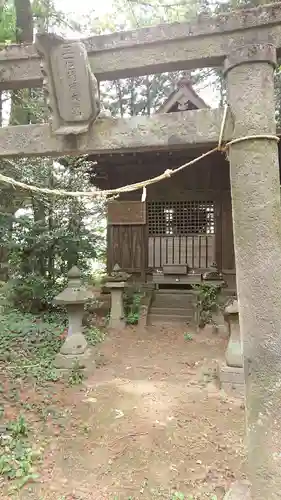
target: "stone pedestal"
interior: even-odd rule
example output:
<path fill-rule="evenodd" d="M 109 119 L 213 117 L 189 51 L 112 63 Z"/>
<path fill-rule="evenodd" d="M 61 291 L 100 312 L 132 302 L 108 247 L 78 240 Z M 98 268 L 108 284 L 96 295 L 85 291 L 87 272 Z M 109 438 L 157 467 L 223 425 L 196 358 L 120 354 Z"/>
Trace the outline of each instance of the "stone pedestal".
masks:
<path fill-rule="evenodd" d="M 66 354 L 59 352 L 56 356 L 54 363 L 54 366 L 60 370 L 70 370 L 73 368 L 78 366 L 82 370 L 89 372 L 95 368 L 95 359 L 93 351 L 88 347 L 83 353 L 75 354 L 70 353 Z"/>
<path fill-rule="evenodd" d="M 219 309 L 218 311 L 214 313 L 212 318 L 215 327 L 216 333 L 222 334 L 223 336 L 227 336 L 228 334 L 228 327 L 226 324 L 225 319 L 223 314 Z"/>
<path fill-rule="evenodd" d="M 225 355 L 227 365 L 234 367 L 243 368 L 243 363 L 242 346 L 240 332 L 239 319 L 238 302 L 239 301 L 235 300 L 225 308 L 225 318 L 228 325 L 229 335 L 230 335 L 228 344 Z"/>
<path fill-rule="evenodd" d="M 124 290 L 126 283 L 123 281 L 120 282 L 116 281 L 110 281 L 106 283 L 106 287 L 110 290 L 111 296 L 111 307 L 109 323 L 109 328 L 119 329 L 123 329 L 126 325 L 124 317 L 124 313 L 123 296 Z"/>
<path fill-rule="evenodd" d="M 238 301 L 234 300 L 230 304 L 226 306 L 224 314 L 226 323 L 228 326 L 229 336 L 229 340 L 225 355 L 225 359 L 226 363 L 218 367 L 218 375 L 221 386 L 225 391 L 233 390 L 242 397 L 245 391 L 243 362 L 242 347 L 239 322 Z"/>
<path fill-rule="evenodd" d="M 80 272 L 78 268 L 74 267 L 69 271 L 68 276 L 69 280 L 67 288 L 54 299 L 54 304 L 62 305 L 67 309 L 68 317 L 68 332 L 65 341 L 55 359 L 54 363 L 57 368 L 64 369 L 70 369 L 78 365 L 79 367 L 89 369 L 94 366 L 94 361 L 91 349 L 89 349 L 87 342 L 82 332 L 82 323 L 84 311 L 84 304 L 88 299 L 93 297 L 93 292 L 82 286 L 80 278 Z"/>
<path fill-rule="evenodd" d="M 244 397 L 245 393 L 244 372 L 243 368 L 227 366 L 226 362 L 218 365 L 217 371 L 217 375 L 220 383 L 220 387 L 226 392 L 231 392 L 239 397 Z"/>

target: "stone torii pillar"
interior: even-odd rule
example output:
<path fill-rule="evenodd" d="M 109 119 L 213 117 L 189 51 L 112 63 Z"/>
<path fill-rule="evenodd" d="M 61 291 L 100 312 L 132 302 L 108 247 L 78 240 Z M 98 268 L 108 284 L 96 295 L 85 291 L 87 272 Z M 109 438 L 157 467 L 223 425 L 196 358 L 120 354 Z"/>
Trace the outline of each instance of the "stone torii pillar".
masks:
<path fill-rule="evenodd" d="M 263 137 L 234 143 L 229 148 L 230 170 L 234 228 L 234 234 L 239 312 L 243 344 L 244 367 L 246 388 L 246 413 L 249 477 L 252 487 L 251 494 L 253 500 L 281 500 L 281 218 L 279 168 L 277 142 L 272 138 Z M 258 43 L 234 48 L 225 62 L 225 70 L 227 77 L 229 102 L 234 122 L 234 139 L 246 136 L 276 134 L 273 74 L 276 62 L 276 50 L 271 44 Z"/>

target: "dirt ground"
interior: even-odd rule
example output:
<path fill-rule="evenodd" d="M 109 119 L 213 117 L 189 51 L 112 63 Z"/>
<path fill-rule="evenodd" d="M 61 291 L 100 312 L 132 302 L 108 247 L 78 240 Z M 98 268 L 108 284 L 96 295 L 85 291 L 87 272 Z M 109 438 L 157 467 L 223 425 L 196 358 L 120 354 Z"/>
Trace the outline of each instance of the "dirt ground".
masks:
<path fill-rule="evenodd" d="M 32 405 L 32 425 L 36 447 L 44 449 L 42 462 L 38 466 L 39 478 L 36 483 L 28 485 L 14 497 L 24 500 L 115 500 L 198 499 L 221 500 L 228 486 L 234 479 L 243 477 L 244 459 L 243 441 L 244 427 L 244 412 L 242 400 L 228 395 L 217 388 L 214 372 L 217 360 L 223 359 L 227 339 L 217 334 L 194 333 L 192 338 L 184 336 L 186 329 L 171 327 L 152 327 L 146 330 L 128 328 L 123 332 L 110 334 L 99 348 L 102 355 L 100 365 L 81 386 L 67 388 L 55 384 L 41 390 L 22 388 L 21 405 Z M 10 412 L 16 411 L 18 403 L 11 403 Z M 4 494 L 3 499 L 15 498 Z"/>

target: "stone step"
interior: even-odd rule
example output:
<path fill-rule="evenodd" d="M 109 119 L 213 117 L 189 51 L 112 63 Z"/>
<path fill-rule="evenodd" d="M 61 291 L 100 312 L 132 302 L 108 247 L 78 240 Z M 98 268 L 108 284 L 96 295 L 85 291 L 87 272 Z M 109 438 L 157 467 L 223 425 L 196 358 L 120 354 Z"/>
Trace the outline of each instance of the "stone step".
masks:
<path fill-rule="evenodd" d="M 180 308 L 191 309 L 195 308 L 195 304 L 191 301 L 185 300 L 178 300 L 170 298 L 164 300 L 158 297 L 152 302 L 152 307 L 163 308 Z"/>
<path fill-rule="evenodd" d="M 154 307 L 154 305 L 153 305 L 150 311 L 152 315 L 160 315 L 165 316 L 169 315 L 174 316 L 181 316 L 193 318 L 193 313 L 194 312 L 192 308 L 186 308 L 168 307 L 170 308 Z"/>
<path fill-rule="evenodd" d="M 165 288 L 161 288 L 156 291 L 157 296 L 158 295 L 164 295 L 168 294 L 175 295 L 187 295 L 194 296 L 195 294 L 192 290 L 188 289 L 179 289 Z"/>
<path fill-rule="evenodd" d="M 156 291 L 153 302 L 151 306 L 148 322 L 151 324 L 158 323 L 179 323 L 183 324 L 192 322 L 194 320 L 194 316 L 196 300 L 196 295 L 189 290 L 162 289 Z"/>
<path fill-rule="evenodd" d="M 168 298 L 179 299 L 187 301 L 192 301 L 196 300 L 196 296 L 192 294 L 183 294 L 175 293 L 165 294 L 157 293 L 153 296 L 156 298 L 160 298 L 164 300 L 165 300 Z"/>
<path fill-rule="evenodd" d="M 155 302 L 168 303 L 176 303 L 191 304 L 196 302 L 195 298 L 186 296 L 166 295 L 160 296 L 162 295 L 156 295 L 153 301 L 155 304 Z"/>
<path fill-rule="evenodd" d="M 156 297 L 166 298 L 167 297 L 180 297 L 185 299 L 186 300 L 195 300 L 196 298 L 196 294 L 190 293 L 185 293 L 181 291 L 179 292 L 174 291 L 167 293 L 163 293 L 160 291 L 156 291 L 154 295 Z"/>
<path fill-rule="evenodd" d="M 162 293 L 161 291 L 157 292 L 159 291 L 155 292 L 155 297 L 184 297 L 187 299 L 188 299 L 192 300 L 196 298 L 196 294 L 194 293 L 175 292 L 171 292 L 167 293 L 168 292 Z"/>
<path fill-rule="evenodd" d="M 154 325 L 152 324 L 158 323 L 167 324 L 174 323 L 178 323 L 182 324 L 186 323 L 190 323 L 190 317 L 186 316 L 172 315 L 167 315 L 163 316 L 163 314 L 150 314 L 148 318 L 148 323 Z"/>

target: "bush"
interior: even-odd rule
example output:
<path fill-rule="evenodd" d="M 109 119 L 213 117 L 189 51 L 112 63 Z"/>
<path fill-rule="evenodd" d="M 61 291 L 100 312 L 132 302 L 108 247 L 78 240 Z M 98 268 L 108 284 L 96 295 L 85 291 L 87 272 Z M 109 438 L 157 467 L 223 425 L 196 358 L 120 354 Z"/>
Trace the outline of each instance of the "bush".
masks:
<path fill-rule="evenodd" d="M 12 378 L 19 378 L 23 380 L 26 378 L 30 378 L 42 383 L 46 381 L 56 381 L 58 378 L 58 374 L 54 367 L 53 362 L 67 334 L 67 320 L 66 316 L 60 313 L 49 313 L 37 315 L 29 313 L 23 313 L 19 311 L 11 309 L 4 314 L 0 315 L 0 372 L 8 375 Z M 84 331 L 88 343 L 93 346 L 102 341 L 104 337 L 103 333 L 97 328 L 87 328 Z"/>
<path fill-rule="evenodd" d="M 125 292 L 124 297 L 124 311 L 127 324 L 135 325 L 139 322 L 140 307 L 142 296 L 139 289 L 130 288 Z"/>
<path fill-rule="evenodd" d="M 219 304 L 218 298 L 220 291 L 220 287 L 212 285 L 205 283 L 198 285 L 194 285 L 194 288 L 197 292 L 197 305 L 199 318 L 198 320 L 200 329 L 201 328 L 208 324 L 213 324 L 213 314 L 218 310 Z"/>
<path fill-rule="evenodd" d="M 9 481 L 12 486 L 8 491 L 11 493 L 21 489 L 26 484 L 31 481 L 38 479 L 39 476 L 35 473 L 34 467 L 40 456 L 40 451 L 32 448 L 30 432 L 29 426 L 23 415 L 19 415 L 17 420 L 9 422 L 5 436 L 0 434 L 0 468 L 1 486 L 3 486 L 3 481 Z"/>
<path fill-rule="evenodd" d="M 6 285 L 7 289 L 7 297 L 13 306 L 22 311 L 34 313 L 55 308 L 52 302 L 54 298 L 66 285 L 66 280 L 61 281 L 54 284 L 52 281 L 37 275 L 30 275 L 25 277 L 12 280 Z"/>
<path fill-rule="evenodd" d="M 55 380 L 57 376 L 53 367 L 53 361 L 63 341 L 66 325 L 65 318 L 61 315 L 53 315 L 49 314 L 42 318 L 36 315 L 28 313 L 24 313 L 11 309 L 4 314 L 0 315 L 0 371 L 3 370 L 3 373 L 10 374 L 12 378 L 21 378 L 30 377 L 39 380 Z"/>

